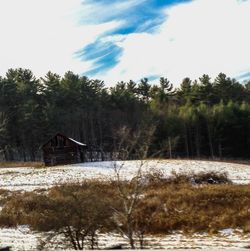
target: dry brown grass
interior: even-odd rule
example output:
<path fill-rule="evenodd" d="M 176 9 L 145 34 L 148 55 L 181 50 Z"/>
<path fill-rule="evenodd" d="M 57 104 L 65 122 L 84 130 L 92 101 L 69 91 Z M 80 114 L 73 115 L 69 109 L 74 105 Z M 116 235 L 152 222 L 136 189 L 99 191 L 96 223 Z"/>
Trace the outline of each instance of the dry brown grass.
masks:
<path fill-rule="evenodd" d="M 31 167 L 40 168 L 44 167 L 44 163 L 42 162 L 33 162 L 29 161 L 25 162 L 19 161 L 21 162 L 13 161 L 8 161 L 4 162 L 0 162 L 0 168 L 5 168 L 22 167 Z"/>
<path fill-rule="evenodd" d="M 12 199 L 12 198 L 17 196 L 21 194 L 20 193 L 19 191 L 12 191 L 4 189 L 0 189 L 0 206 L 4 206 L 8 201 Z"/>
<path fill-rule="evenodd" d="M 174 185 L 181 184 L 203 185 L 208 184 L 230 184 L 233 182 L 228 178 L 226 173 L 208 172 L 204 172 L 194 173 L 192 172 L 187 174 L 172 172 L 172 176 L 165 177 L 162 171 L 156 170 L 151 170 L 149 173 L 145 174 L 144 178 L 147 182 L 147 187 L 157 187 L 165 185 L 176 184 Z"/>
<path fill-rule="evenodd" d="M 163 157 L 162 158 L 158 157 L 156 158 L 149 158 L 146 160 L 159 160 L 163 161 L 165 160 L 170 161 L 181 160 L 185 161 L 186 160 L 191 161 L 189 160 L 202 161 L 207 162 L 207 161 L 211 162 L 215 162 L 230 163 L 235 164 L 250 165 L 250 159 L 233 159 L 227 158 L 223 159 L 217 158 L 212 159 L 210 158 L 177 158 L 167 159 Z"/>
<path fill-rule="evenodd" d="M 193 184 L 188 176 L 180 175 L 173 176 L 168 179 L 164 179 L 158 172 L 150 176 L 145 177 L 142 189 L 142 195 L 136 208 L 133 212 L 133 223 L 138 228 L 142 228 L 145 233 L 156 234 L 164 234 L 176 230 L 181 230 L 186 233 L 203 232 L 215 233 L 222 229 L 229 228 L 241 228 L 245 233 L 250 233 L 250 185 L 237 185 L 230 183 L 225 174 L 219 175 L 213 173 L 196 175 L 197 179 L 202 182 Z M 17 219 L 25 219 L 25 217 L 20 217 L 22 212 L 26 211 L 27 222 L 20 222 L 23 224 L 34 224 L 34 219 L 30 218 L 33 215 L 39 216 L 38 219 L 41 220 L 42 214 L 35 212 L 39 209 L 43 213 L 47 206 L 48 202 L 58 197 L 64 200 L 69 196 L 80 196 L 87 193 L 94 198 L 107 199 L 111 212 L 114 207 L 118 212 L 122 204 L 117 191 L 117 185 L 113 182 L 103 182 L 95 180 L 96 181 L 87 181 L 81 184 L 69 184 L 52 188 L 47 192 L 40 194 L 35 192 L 23 194 L 16 194 L 8 199 L 0 217 L 0 225 L 15 225 Z M 212 177 L 221 181 L 216 184 L 210 184 L 206 181 Z M 62 208 L 62 204 L 59 208 L 54 208 L 56 212 L 60 212 Z M 72 213 L 66 217 L 75 217 Z M 126 186 L 126 182 L 124 182 L 123 186 Z M 112 224 L 108 224 L 112 229 Z M 77 205 L 71 205 L 77 208 Z M 127 189 L 130 189 L 129 184 Z"/>
<path fill-rule="evenodd" d="M 162 233 L 174 230 L 182 230 L 185 232 L 196 232 L 205 231 L 214 233 L 221 229 L 228 228 L 242 228 L 245 232 L 249 232 L 250 210 L 250 185 L 234 185 L 230 184 L 193 186 L 187 183 L 181 184 L 170 184 L 170 185 L 155 189 L 149 189 L 146 193 L 144 201 L 144 206 L 148 211 L 148 205 L 151 209 L 148 213 L 154 213 L 154 218 L 149 230 L 155 233 Z"/>

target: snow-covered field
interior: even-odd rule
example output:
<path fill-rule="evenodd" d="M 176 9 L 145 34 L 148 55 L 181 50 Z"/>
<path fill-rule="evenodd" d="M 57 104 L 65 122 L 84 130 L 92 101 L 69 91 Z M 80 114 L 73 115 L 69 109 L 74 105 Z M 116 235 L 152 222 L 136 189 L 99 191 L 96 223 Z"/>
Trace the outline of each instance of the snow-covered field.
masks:
<path fill-rule="evenodd" d="M 95 178 L 100 179 L 109 179 L 114 177 L 114 162 L 107 161 L 105 162 L 93 162 L 78 164 L 62 166 L 39 168 L 30 167 L 0 168 L 0 188 L 11 190 L 24 190 L 29 191 L 41 188 L 47 188 L 52 186 L 69 182 L 77 182 L 86 179 L 91 179 Z M 185 160 L 151 160 L 143 163 L 142 171 L 148 171 L 152 169 L 157 169 L 162 171 L 166 175 L 170 175 L 172 171 L 179 173 L 202 172 L 207 172 L 211 171 L 228 173 L 229 178 L 234 182 L 243 184 L 250 183 L 250 165 L 239 164 L 220 162 L 205 161 Z M 121 176 L 128 179 L 134 175 L 142 163 L 139 161 L 126 161 L 124 162 L 116 162 L 117 166 L 122 165 Z"/>
<path fill-rule="evenodd" d="M 234 250 L 237 248 L 245 248 L 250 245 L 250 236 L 242 234 L 240 230 L 225 229 L 216 235 L 209 235 L 205 233 L 201 234 L 197 234 L 190 236 L 186 236 L 180 233 L 175 233 L 163 236 L 148 236 L 145 240 L 146 248 L 163 249 L 183 249 L 188 250 L 201 249 L 216 250 L 221 249 Z M 42 239 L 40 234 L 30 232 L 26 226 L 15 229 L 7 229 L 9 228 L 0 229 L 0 246 L 11 246 L 12 250 L 19 251 L 37 250 L 40 245 Z M 115 234 L 111 235 L 99 235 L 99 248 L 104 248 L 111 247 L 118 244 L 124 244 L 124 247 L 128 247 L 126 240 Z M 60 238 L 56 238 L 51 242 L 54 244 L 48 244 L 44 246 L 45 250 L 72 250 L 66 246 L 68 245 L 63 244 Z"/>
<path fill-rule="evenodd" d="M 28 167 L 0 168 L 0 188 L 10 190 L 20 190 L 29 191 L 41 188 L 47 188 L 52 186 L 69 182 L 78 182 L 87 179 L 109 179 L 114 177 L 114 162 L 94 162 L 87 163 L 53 167 L 40 168 Z M 185 249 L 189 248 L 192 250 L 197 248 L 218 250 L 220 248 L 232 249 L 233 248 L 242 248 L 250 245 L 250 234 L 243 234 L 241 231 L 228 229 L 217 235 L 211 236 L 207 234 L 198 234 L 191 236 L 186 236 L 179 233 L 163 236 L 148 237 L 149 242 L 154 248 L 173 249 Z M 237 164 L 221 162 L 186 160 L 150 160 L 142 164 L 142 171 L 146 172 L 152 170 L 161 170 L 166 176 L 169 175 L 174 171 L 177 173 L 204 172 L 226 172 L 228 176 L 234 183 L 245 184 L 250 183 L 250 165 Z M 11 246 L 13 250 L 36 250 L 39 243 L 39 235 L 35 233 L 30 232 L 27 227 L 21 227 L 17 229 L 0 229 L 0 246 Z M 139 161 L 126 161 L 124 162 L 115 162 L 118 166 L 122 165 L 121 176 L 126 179 L 133 177 L 141 164 Z M 111 246 L 118 243 L 124 243 L 124 240 L 117 236 L 106 235 L 100 237 L 100 247 Z M 66 248 L 59 245 L 59 250 Z M 55 249 L 50 246 L 47 250 Z"/>

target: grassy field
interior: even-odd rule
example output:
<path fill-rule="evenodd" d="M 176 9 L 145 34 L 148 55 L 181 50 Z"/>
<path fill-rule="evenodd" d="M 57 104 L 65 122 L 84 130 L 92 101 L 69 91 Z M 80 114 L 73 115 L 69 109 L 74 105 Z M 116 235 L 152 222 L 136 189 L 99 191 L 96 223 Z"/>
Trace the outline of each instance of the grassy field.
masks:
<path fill-rule="evenodd" d="M 23 166 L 19 163 L 0 169 L 0 205 L 1 209 L 0 220 L 0 241 L 6 245 L 12 242 L 17 249 L 28 250 L 35 245 L 39 245 L 41 239 L 49 233 L 60 233 L 54 241 L 63 249 L 70 247 L 69 233 L 64 231 L 69 225 L 76 234 L 84 233 L 86 225 L 94 231 L 86 234 L 85 247 L 90 248 L 91 233 L 98 233 L 97 241 L 100 247 L 104 247 L 123 242 L 129 247 L 128 240 L 120 232 L 126 233 L 128 225 L 132 226 L 136 247 L 140 246 L 140 239 L 143 235 L 145 248 L 165 248 L 242 247 L 250 245 L 250 199 L 249 166 L 239 164 L 209 161 L 173 160 L 151 160 L 146 162 L 142 169 L 142 173 L 138 180 L 135 176 L 139 161 L 116 162 L 122 166 L 119 184 L 115 176 L 112 162 L 98 162 L 46 168 L 38 165 L 38 169 L 30 162 L 27 166 Z M 126 219 L 126 210 L 135 197 L 136 199 L 129 217 L 130 223 Z M 18 233 L 16 229 L 23 231 L 32 239 L 32 243 L 25 242 L 25 235 Z M 56 247 L 53 243 L 49 243 L 49 249 L 52 250 Z M 19 242 L 12 236 L 19 236 Z M 136 190 L 136 179 L 139 183 Z M 26 230 L 22 230 L 24 225 Z"/>
<path fill-rule="evenodd" d="M 4 168 L 25 167 L 34 167 L 39 168 L 44 167 L 44 163 L 42 162 L 37 162 L 25 161 L 27 162 L 21 161 L 7 161 L 3 162 L 0 162 L 0 168 Z"/>
<path fill-rule="evenodd" d="M 201 182 L 196 178 L 197 183 L 192 185 L 189 181 L 191 178 L 184 176 L 169 180 L 161 180 L 157 182 L 154 180 L 148 181 L 146 186 L 140 187 L 140 196 L 144 199 L 138 199 L 135 209 L 133 212 L 137 222 L 136 225 L 142 225 L 146 234 L 164 234 L 179 230 L 188 233 L 203 232 L 216 233 L 220 230 L 228 228 L 240 228 L 246 233 L 250 233 L 250 184 L 246 185 L 239 185 L 228 183 L 223 181 L 223 184 L 208 184 L 203 177 Z M 124 210 L 122 204 L 123 202 L 118 190 L 118 185 L 114 183 L 95 181 L 88 181 L 80 184 L 67 184 L 49 189 L 25 193 L 18 192 L 9 194 L 8 199 L 2 200 L 3 211 L 1 212 L 3 217 L 6 212 L 10 220 L 7 225 L 13 226 L 17 223 L 21 225 L 31 224 L 35 229 L 37 223 L 46 210 L 51 210 L 60 211 L 59 205 L 68 206 L 74 208 L 81 207 L 81 203 L 85 203 L 83 211 L 89 210 L 87 203 L 89 203 L 89 207 L 93 210 L 89 201 L 91 199 L 98 205 L 97 201 L 106 201 L 100 206 L 115 208 L 119 211 Z M 122 188 L 128 198 L 135 193 L 131 184 L 126 182 L 122 184 Z M 20 219 L 15 223 L 16 215 L 12 215 L 12 211 L 18 213 Z M 8 191 L 2 190 L 1 195 L 6 197 Z M 64 212 L 56 217 L 64 218 Z M 74 217 L 74 209 L 69 212 Z M 39 219 L 29 218 L 33 216 L 39 217 Z M 53 204 L 57 199 L 59 204 Z M 2 223 L 8 218 L 4 217 Z M 20 212 L 25 212 L 24 216 Z M 104 208 L 100 211 L 105 212 Z M 77 199 L 73 196 L 79 196 Z M 10 218 L 11 214 L 14 218 Z"/>

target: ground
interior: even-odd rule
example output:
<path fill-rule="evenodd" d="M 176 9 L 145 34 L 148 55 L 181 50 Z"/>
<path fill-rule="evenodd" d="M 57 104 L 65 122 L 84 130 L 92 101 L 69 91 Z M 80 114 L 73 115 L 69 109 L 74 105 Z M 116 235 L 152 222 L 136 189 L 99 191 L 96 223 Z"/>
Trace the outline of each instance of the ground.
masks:
<path fill-rule="evenodd" d="M 28 167 L 0 168 L 0 188 L 11 190 L 23 190 L 30 191 L 35 189 L 52 187 L 51 186 L 69 182 L 77 182 L 82 180 L 95 178 L 100 179 L 109 179 L 114 177 L 114 162 L 108 161 L 104 162 L 93 162 L 78 164 L 61 166 L 38 168 Z M 166 175 L 170 175 L 174 171 L 178 173 L 203 172 L 215 171 L 216 172 L 226 172 L 229 178 L 234 182 L 243 184 L 250 183 L 250 165 L 230 163 L 209 161 L 181 160 L 150 160 L 143 163 L 142 170 L 147 171 L 154 169 L 162 170 Z M 126 161 L 124 162 L 117 162 L 118 165 L 123 165 L 121 174 L 126 178 L 132 177 L 141 163 L 140 161 Z"/>
<path fill-rule="evenodd" d="M 60 184 L 71 182 L 77 182 L 82 180 L 95 178 L 100 179 L 112 179 L 114 176 L 114 162 L 94 162 L 90 163 L 86 163 L 62 166 L 40 168 L 30 167 L 14 167 L 0 168 L 0 188 L 10 190 L 18 190 L 31 191 L 36 189 L 45 188 Z M 191 236 L 186 236 L 181 233 L 174 233 L 170 235 L 153 237 L 148 237 L 151 243 L 153 243 L 155 248 L 173 249 L 190 248 L 192 249 L 197 248 L 212 248 L 217 251 L 220 248 L 242 248 L 250 245 L 250 234 L 244 234 L 238 229 L 226 229 L 218 234 L 211 236 L 205 233 L 198 234 Z M 142 171 L 146 172 L 153 169 L 160 170 L 166 175 L 170 175 L 173 171 L 178 173 L 203 172 L 209 172 L 211 171 L 227 173 L 229 178 L 235 183 L 245 184 L 250 183 L 250 165 L 220 162 L 208 161 L 180 160 L 150 160 L 142 164 Z M 0 229 L 0 246 L 12 246 L 14 250 L 35 250 L 39 240 L 39 235 L 30 231 L 27 227 L 23 226 L 16 229 Z M 133 177 L 141 163 L 140 161 L 126 161 L 124 162 L 117 162 L 118 166 L 122 166 L 121 176 L 126 179 Z M 110 236 L 105 235 L 100 237 L 100 246 L 110 245 L 125 242 L 117 236 Z"/>
<path fill-rule="evenodd" d="M 186 236 L 180 233 L 174 233 L 169 235 L 163 236 L 150 237 L 146 238 L 155 249 L 175 249 L 173 250 L 183 249 L 187 250 L 188 249 L 192 250 L 197 249 L 204 249 L 217 251 L 219 249 L 233 250 L 235 251 L 242 248 L 243 249 L 249 245 L 250 245 L 250 235 L 242 235 L 239 230 L 226 229 L 226 230 L 220 232 L 219 234 L 211 236 L 205 233 L 201 234 L 196 234 L 192 236 Z M 31 233 L 28 228 L 24 226 L 17 229 L 0 229 L 0 242 L 2 246 L 12 246 L 14 251 L 19 250 L 35 250 L 39 242 L 39 234 Z M 101 235 L 99 238 L 99 248 L 115 245 L 119 243 L 125 243 L 124 239 L 116 235 Z M 53 246 L 49 245 L 46 246 L 47 250 L 56 250 L 53 248 L 57 247 L 57 250 L 65 250 L 65 246 L 64 246 L 59 242 L 55 242 Z M 68 251 L 72 249 L 66 249 Z"/>

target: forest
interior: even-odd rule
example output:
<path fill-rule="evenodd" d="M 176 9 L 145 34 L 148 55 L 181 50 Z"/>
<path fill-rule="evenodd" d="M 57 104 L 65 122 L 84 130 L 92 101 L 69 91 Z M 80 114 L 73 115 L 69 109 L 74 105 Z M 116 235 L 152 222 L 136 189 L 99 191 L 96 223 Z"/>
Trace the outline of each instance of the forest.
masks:
<path fill-rule="evenodd" d="M 50 137 L 59 132 L 87 144 L 89 149 L 93 149 L 103 152 L 109 152 L 116 151 L 116 146 L 119 139 L 119 132 L 125 128 L 129 129 L 131 133 L 152 131 L 152 138 L 149 145 L 148 157 L 214 159 L 248 159 L 250 154 L 250 82 L 241 83 L 236 80 L 221 73 L 213 80 L 205 74 L 195 81 L 185 77 L 181 83 L 170 83 L 167 78 L 161 77 L 157 84 L 151 84 L 147 78 L 142 79 L 137 83 L 133 81 L 125 82 L 118 82 L 115 86 L 107 87 L 102 80 L 90 79 L 85 76 L 81 76 L 69 71 L 62 76 L 49 71 L 43 78 L 38 78 L 28 69 L 9 69 L 5 76 L 0 77 L 0 159 L 6 161 L 16 160 L 29 161 L 41 160 L 41 147 Z"/>

